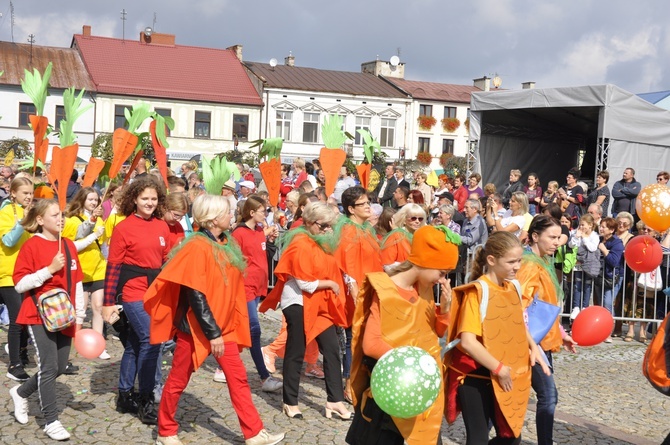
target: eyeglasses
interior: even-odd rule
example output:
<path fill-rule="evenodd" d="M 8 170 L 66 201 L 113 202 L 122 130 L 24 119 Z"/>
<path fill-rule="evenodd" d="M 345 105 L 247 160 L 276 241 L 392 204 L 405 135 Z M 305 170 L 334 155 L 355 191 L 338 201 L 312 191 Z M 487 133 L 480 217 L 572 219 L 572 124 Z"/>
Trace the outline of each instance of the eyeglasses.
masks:
<path fill-rule="evenodd" d="M 370 201 L 366 201 L 366 202 L 357 203 L 353 204 L 353 207 L 366 206 L 371 206 L 371 202 Z"/>
<path fill-rule="evenodd" d="M 641 229 L 642 232 L 652 232 L 653 230 L 653 229 L 645 227 L 646 228 Z"/>
<path fill-rule="evenodd" d="M 624 226 L 624 227 L 629 225 L 629 223 L 624 221 L 621 221 L 616 224 L 619 226 Z"/>
<path fill-rule="evenodd" d="M 170 213 L 172 217 L 175 221 L 181 221 L 183 219 L 184 215 L 182 214 L 175 214 L 175 212 L 171 211 L 170 212 Z"/>
<path fill-rule="evenodd" d="M 423 222 L 425 218 L 424 217 L 412 216 L 408 218 L 410 219 L 409 220 L 414 222 L 416 221 Z"/>
<path fill-rule="evenodd" d="M 313 222 L 315 223 L 314 224 L 318 226 L 321 231 L 327 230 L 327 229 L 331 228 L 331 225 L 326 223 Z"/>

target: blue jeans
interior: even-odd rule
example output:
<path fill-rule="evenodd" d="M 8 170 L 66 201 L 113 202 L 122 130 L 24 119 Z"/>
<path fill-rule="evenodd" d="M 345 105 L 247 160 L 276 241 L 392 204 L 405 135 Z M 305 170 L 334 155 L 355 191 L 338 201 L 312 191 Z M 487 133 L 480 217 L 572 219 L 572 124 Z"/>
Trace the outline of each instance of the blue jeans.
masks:
<path fill-rule="evenodd" d="M 258 317 L 258 306 L 260 298 L 259 297 L 247 302 L 251 338 L 252 344 L 250 350 L 251 355 L 261 380 L 267 379 L 270 375 L 270 374 L 265 365 L 261 349 L 261 329 Z"/>
<path fill-rule="evenodd" d="M 603 294 L 603 299 L 602 306 L 606 309 L 611 313 L 613 313 L 613 301 L 614 297 L 618 294 L 623 282 L 623 276 L 618 276 L 616 281 L 612 283 L 614 284 L 612 288 L 605 287 Z"/>
<path fill-rule="evenodd" d="M 127 302 L 122 303 L 124 311 L 130 325 L 127 339 L 124 345 L 124 351 L 121 362 L 118 390 L 126 392 L 131 391 L 137 377 L 140 394 L 146 394 L 153 393 L 156 380 L 156 366 L 161 345 L 150 345 L 149 337 L 150 318 L 143 306 L 143 301 Z"/>
<path fill-rule="evenodd" d="M 537 441 L 538 445 L 553 445 L 553 436 L 554 414 L 558 398 L 558 392 L 554 380 L 552 367 L 552 374 L 548 376 L 544 373 L 540 365 L 537 364 L 532 367 L 532 386 L 537 395 L 536 416 Z M 549 364 L 553 366 L 552 355 L 550 351 L 545 351 Z"/>
<path fill-rule="evenodd" d="M 573 299 L 572 306 L 573 308 L 578 307 L 583 309 L 589 306 L 593 284 L 593 279 L 589 277 L 582 271 L 575 271 L 573 278 Z"/>

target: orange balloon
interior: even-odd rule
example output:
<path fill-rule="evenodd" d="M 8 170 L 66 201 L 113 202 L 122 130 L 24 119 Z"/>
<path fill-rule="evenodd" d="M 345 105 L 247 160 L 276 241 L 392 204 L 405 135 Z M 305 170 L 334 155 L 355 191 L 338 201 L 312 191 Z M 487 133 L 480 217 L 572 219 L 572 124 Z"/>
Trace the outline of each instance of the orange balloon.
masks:
<path fill-rule="evenodd" d="M 636 210 L 638 215 L 647 226 L 659 232 L 663 232 L 670 228 L 670 188 L 661 184 L 654 184 L 646 186 L 642 189 L 637 198 L 636 205 Z"/>

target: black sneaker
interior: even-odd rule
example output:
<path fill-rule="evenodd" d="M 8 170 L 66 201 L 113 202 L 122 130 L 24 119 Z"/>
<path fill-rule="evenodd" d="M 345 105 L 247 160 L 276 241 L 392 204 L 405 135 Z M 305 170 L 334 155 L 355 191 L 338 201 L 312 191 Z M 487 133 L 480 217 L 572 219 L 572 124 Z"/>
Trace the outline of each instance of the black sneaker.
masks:
<path fill-rule="evenodd" d="M 79 372 L 79 367 L 75 365 L 74 365 L 70 362 L 68 362 L 68 363 L 63 373 L 63 374 L 68 375 L 72 375 L 77 374 L 78 370 Z"/>
<path fill-rule="evenodd" d="M 11 365 L 8 369 L 6 376 L 11 379 L 19 382 L 23 382 L 29 379 L 30 377 L 25 371 L 22 365 Z"/>

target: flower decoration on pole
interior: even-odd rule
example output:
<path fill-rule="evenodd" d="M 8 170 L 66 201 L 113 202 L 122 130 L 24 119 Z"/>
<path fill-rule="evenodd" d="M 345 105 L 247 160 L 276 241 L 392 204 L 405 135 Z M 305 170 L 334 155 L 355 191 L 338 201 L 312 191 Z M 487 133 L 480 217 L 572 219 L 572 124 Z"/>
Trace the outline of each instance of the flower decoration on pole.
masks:
<path fill-rule="evenodd" d="M 444 130 L 445 131 L 449 133 L 453 133 L 455 131 L 459 128 L 461 123 L 459 119 L 454 117 L 450 117 L 442 119 L 441 123 Z"/>
<path fill-rule="evenodd" d="M 356 167 L 362 187 L 367 190 L 370 179 L 372 165 L 375 152 L 381 152 L 381 147 L 379 142 L 373 138 L 370 132 L 366 129 L 360 129 L 356 131 L 363 137 L 364 145 L 364 151 L 365 157 L 363 161 L 358 165 Z"/>
<path fill-rule="evenodd" d="M 432 116 L 424 115 L 420 115 L 417 120 L 417 121 L 421 130 L 430 130 L 437 122 L 436 118 Z"/>
<path fill-rule="evenodd" d="M 319 159 L 325 178 L 326 196 L 330 196 L 334 191 L 336 183 L 338 179 L 341 168 L 346 159 L 346 152 L 341 148 L 348 137 L 342 129 L 342 117 L 339 115 L 332 115 L 325 118 L 322 128 L 322 138 L 325 146 L 320 151 Z"/>
<path fill-rule="evenodd" d="M 49 128 L 48 119 L 43 114 L 45 104 L 48 93 L 49 81 L 51 76 L 53 64 L 49 62 L 42 76 L 36 68 L 31 74 L 28 70 L 24 70 L 25 74 L 25 78 L 21 80 L 21 87 L 25 94 L 29 96 L 35 106 L 36 114 L 29 116 L 30 123 L 34 136 L 33 175 L 37 166 L 37 162 L 46 162 L 46 157 L 49 145 L 49 141 L 47 137 Z"/>
<path fill-rule="evenodd" d="M 419 152 L 417 155 L 417 160 L 422 164 L 427 166 L 431 164 L 432 160 L 432 155 L 428 152 Z"/>
<path fill-rule="evenodd" d="M 467 132 L 469 133 L 470 125 L 470 119 L 468 116 L 464 122 L 464 126 Z"/>
<path fill-rule="evenodd" d="M 279 202 L 281 183 L 281 165 L 280 154 L 283 144 L 283 138 L 269 138 L 254 141 L 250 148 L 261 145 L 259 152 L 259 169 L 269 195 L 269 202 L 272 207 L 276 207 Z"/>

